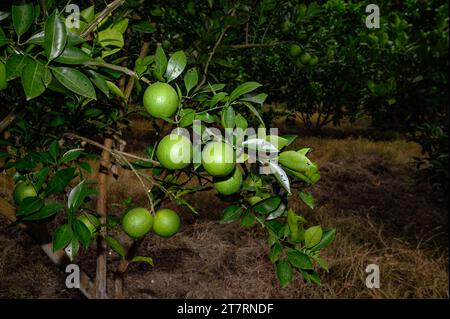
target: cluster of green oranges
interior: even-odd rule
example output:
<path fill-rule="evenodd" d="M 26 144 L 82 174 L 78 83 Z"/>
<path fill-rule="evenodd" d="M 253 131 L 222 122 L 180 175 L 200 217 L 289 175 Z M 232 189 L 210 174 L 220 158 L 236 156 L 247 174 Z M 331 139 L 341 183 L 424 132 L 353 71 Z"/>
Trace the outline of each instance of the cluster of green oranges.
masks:
<path fill-rule="evenodd" d="M 242 172 L 235 162 L 235 152 L 231 145 L 221 141 L 211 141 L 205 145 L 202 151 L 202 165 L 206 172 L 214 178 L 213 185 L 218 192 L 224 195 L 230 195 L 239 191 L 242 184 Z M 193 149 L 191 141 L 185 135 L 172 133 L 164 137 L 159 143 L 156 150 L 156 156 L 161 165 L 166 168 L 172 170 L 178 170 L 186 168 L 191 164 L 192 160 Z M 144 106 L 148 113 L 154 117 L 159 118 L 167 118 L 173 116 L 178 109 L 179 99 L 177 92 L 169 84 L 158 82 L 149 86 L 144 93 Z"/>
<path fill-rule="evenodd" d="M 291 44 L 289 47 L 288 52 L 292 59 L 293 58 L 297 67 L 302 68 L 306 66 L 314 66 L 318 63 L 319 59 L 316 55 L 312 55 L 306 51 L 301 48 L 298 44 Z"/>

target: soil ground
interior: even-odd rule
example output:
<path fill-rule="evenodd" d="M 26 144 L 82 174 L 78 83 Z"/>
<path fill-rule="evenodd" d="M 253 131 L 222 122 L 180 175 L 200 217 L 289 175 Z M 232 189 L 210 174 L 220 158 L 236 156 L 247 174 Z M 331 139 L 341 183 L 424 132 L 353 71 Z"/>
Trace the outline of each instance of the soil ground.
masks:
<path fill-rule="evenodd" d="M 299 137 L 291 148 L 312 147 L 311 157 L 320 164 L 322 179 L 311 191 L 317 200 L 317 209 L 309 210 L 295 196 L 290 206 L 313 222 L 320 222 L 326 227 L 336 227 L 338 231 L 334 244 L 323 252 L 330 265 L 330 271 L 322 274 L 322 285 L 318 287 L 306 283 L 298 276 L 287 289 L 280 289 L 276 279 L 273 266 L 267 258 L 267 247 L 264 232 L 256 226 L 244 229 L 236 223 L 221 225 L 217 222 L 224 206 L 213 191 L 194 195 L 188 199 L 201 214 L 194 216 L 186 209 L 174 206 L 182 217 L 183 223 L 180 233 L 169 239 L 163 239 L 154 235 L 146 236 L 138 255 L 152 256 L 155 262 L 154 268 L 144 264 L 131 264 L 125 277 L 125 287 L 128 298 L 449 298 L 448 275 L 448 201 L 426 184 L 417 182 L 414 178 L 415 167 L 413 157 L 420 156 L 419 146 L 399 138 L 383 141 L 333 135 L 322 137 Z M 65 277 L 21 230 L 7 227 L 5 220 L 0 218 L 0 298 L 83 298 L 79 292 L 65 288 Z M 137 204 L 146 205 L 146 198 L 138 183 L 130 173 L 125 173 L 117 180 L 111 180 L 110 193 L 112 202 L 119 202 L 131 196 Z M 127 151 L 140 153 L 154 137 L 145 125 L 139 124 L 128 137 Z M 365 288 L 366 266 L 373 263 L 381 267 L 381 289 Z M 93 249 L 82 253 L 81 268 L 93 277 L 95 269 Z M 1 195 L 10 196 L 11 185 L 2 179 L 0 186 Z M 118 230 L 117 237 L 127 246 L 131 241 Z M 109 261 L 114 267 L 118 260 L 112 253 Z M 119 213 L 111 208 L 112 215 Z"/>

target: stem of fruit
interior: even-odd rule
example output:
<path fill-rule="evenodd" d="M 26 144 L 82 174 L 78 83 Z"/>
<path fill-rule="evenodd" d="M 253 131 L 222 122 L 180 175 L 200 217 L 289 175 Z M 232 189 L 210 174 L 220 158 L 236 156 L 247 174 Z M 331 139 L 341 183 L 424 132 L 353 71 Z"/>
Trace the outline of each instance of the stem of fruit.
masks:
<path fill-rule="evenodd" d="M 101 232 L 102 236 L 97 236 L 97 257 L 96 280 L 96 298 L 101 299 L 106 299 L 107 281 L 107 245 L 104 238 L 107 234 L 107 229 L 102 227 Z M 108 177 L 108 172 L 100 167 L 98 177 L 98 187 L 99 191 L 97 203 L 97 210 L 101 224 L 106 224 L 107 214 L 107 199 Z M 102 160 L 106 161 L 110 161 L 111 154 L 108 150 L 112 149 L 113 140 L 107 137 L 104 141 L 104 149 L 101 156 Z"/>

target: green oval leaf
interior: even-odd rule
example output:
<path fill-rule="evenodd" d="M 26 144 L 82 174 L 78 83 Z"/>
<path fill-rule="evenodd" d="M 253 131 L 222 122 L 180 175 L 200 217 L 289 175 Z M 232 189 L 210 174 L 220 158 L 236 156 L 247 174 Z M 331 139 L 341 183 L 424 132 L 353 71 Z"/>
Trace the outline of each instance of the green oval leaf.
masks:
<path fill-rule="evenodd" d="M 196 69 L 194 68 L 190 68 L 186 73 L 184 77 L 184 82 L 186 90 L 186 95 L 188 95 L 191 89 L 195 87 L 197 85 L 198 81 L 198 73 Z"/>
<path fill-rule="evenodd" d="M 312 248 L 313 251 L 317 251 L 322 249 L 330 245 L 334 240 L 336 233 L 336 229 L 328 229 L 323 232 L 322 238 L 318 244 L 313 247 Z"/>
<path fill-rule="evenodd" d="M 63 224 L 56 229 L 53 235 L 53 251 L 57 251 L 64 248 L 71 242 L 73 237 L 73 233 L 72 229 L 69 224 Z"/>
<path fill-rule="evenodd" d="M 299 192 L 299 196 L 306 205 L 312 209 L 314 209 L 315 205 L 315 201 L 314 197 L 310 194 L 305 192 Z"/>
<path fill-rule="evenodd" d="M 227 206 L 223 211 L 223 215 L 222 218 L 220 222 L 222 224 L 230 223 L 236 220 L 240 217 L 242 212 L 242 208 L 236 205 L 229 205 L 231 206 Z"/>
<path fill-rule="evenodd" d="M 155 57 L 155 72 L 162 78 L 163 75 L 167 67 L 167 59 L 166 55 L 164 51 L 160 45 L 158 45 L 156 50 Z"/>
<path fill-rule="evenodd" d="M 290 186 L 290 182 L 288 177 L 286 173 L 277 163 L 273 162 L 269 162 L 270 171 L 275 177 L 280 184 L 288 193 L 289 194 L 291 194 Z"/>
<path fill-rule="evenodd" d="M 293 277 L 293 272 L 291 266 L 288 261 L 284 260 L 280 260 L 277 264 L 276 269 L 276 274 L 282 288 L 284 288 L 292 281 Z"/>
<path fill-rule="evenodd" d="M 111 236 L 106 236 L 105 239 L 111 249 L 116 252 L 116 253 L 122 257 L 125 257 L 126 253 L 125 249 L 122 245 L 118 240 Z"/>
<path fill-rule="evenodd" d="M 230 95 L 229 99 L 229 103 L 230 103 L 235 100 L 239 97 L 245 94 L 249 93 L 262 86 L 260 83 L 254 82 L 245 82 L 234 89 Z"/>
<path fill-rule="evenodd" d="M 27 3 L 22 3 L 18 5 L 13 5 L 11 10 L 12 16 L 13 26 L 16 33 L 19 37 L 25 33 L 29 28 L 32 24 L 34 19 L 34 6 L 32 0 Z"/>
<path fill-rule="evenodd" d="M 255 211 L 261 214 L 268 214 L 274 211 L 280 206 L 281 202 L 281 197 L 279 196 L 272 196 L 257 203 L 253 208 Z"/>
<path fill-rule="evenodd" d="M 311 269 L 313 268 L 313 264 L 310 258 L 305 254 L 296 249 L 288 249 L 287 254 L 288 259 L 291 264 L 295 267 L 301 269 Z"/>
<path fill-rule="evenodd" d="M 221 113 L 221 118 L 222 126 L 225 128 L 234 128 L 235 124 L 235 112 L 233 107 L 229 106 L 229 107 L 224 108 Z"/>
<path fill-rule="evenodd" d="M 56 172 L 56 173 L 49 181 L 45 190 L 45 194 L 48 195 L 61 192 L 65 190 L 64 189 L 70 182 L 74 176 L 76 168 L 72 167 L 62 169 Z"/>
<path fill-rule="evenodd" d="M 29 215 L 33 213 L 38 211 L 44 204 L 43 200 L 41 198 L 37 197 L 28 197 L 24 198 L 19 207 L 17 211 L 17 217 Z"/>
<path fill-rule="evenodd" d="M 55 60 L 57 62 L 71 65 L 82 64 L 90 60 L 91 58 L 87 53 L 80 49 L 75 47 L 71 47 L 67 46 L 64 50 Z"/>
<path fill-rule="evenodd" d="M 21 77 L 22 85 L 24 89 L 27 100 L 29 100 L 39 96 L 46 90 L 47 79 L 45 77 L 48 71 L 42 63 L 31 59 L 27 59 L 25 65 L 22 70 Z"/>
<path fill-rule="evenodd" d="M 75 219 L 73 225 L 73 229 L 77 238 L 78 238 L 83 245 L 87 247 L 90 243 L 92 238 L 92 235 L 90 231 L 85 224 L 81 221 L 77 219 Z"/>
<path fill-rule="evenodd" d="M 78 209 L 83 202 L 87 194 L 86 189 L 85 182 L 83 179 L 81 182 L 70 191 L 68 198 L 67 205 L 69 209 L 74 210 Z"/>
<path fill-rule="evenodd" d="M 65 24 L 61 19 L 56 9 L 51 16 L 49 16 L 45 24 L 45 32 L 44 49 L 49 61 L 50 61 L 58 57 L 63 51 L 67 41 L 67 34 Z"/>
<path fill-rule="evenodd" d="M 91 99 L 96 99 L 96 93 L 94 88 L 88 77 L 79 71 L 75 69 L 67 67 L 56 67 L 52 68 L 55 78 L 64 86 L 75 93 Z"/>
<path fill-rule="evenodd" d="M 306 230 L 304 235 L 305 241 L 305 246 L 309 248 L 310 248 L 314 246 L 320 242 L 322 237 L 322 230 L 321 226 L 317 225 L 319 226 L 313 226 L 307 229 Z"/>
<path fill-rule="evenodd" d="M 24 220 L 28 220 L 28 221 L 45 219 L 54 215 L 64 207 L 64 205 L 59 203 L 49 203 L 51 204 L 47 204 L 41 208 L 38 212 L 25 217 Z"/>
<path fill-rule="evenodd" d="M 182 73 L 186 66 L 187 62 L 187 61 L 186 57 L 183 51 L 177 51 L 169 59 L 165 75 L 167 82 L 169 82 L 175 79 Z"/>

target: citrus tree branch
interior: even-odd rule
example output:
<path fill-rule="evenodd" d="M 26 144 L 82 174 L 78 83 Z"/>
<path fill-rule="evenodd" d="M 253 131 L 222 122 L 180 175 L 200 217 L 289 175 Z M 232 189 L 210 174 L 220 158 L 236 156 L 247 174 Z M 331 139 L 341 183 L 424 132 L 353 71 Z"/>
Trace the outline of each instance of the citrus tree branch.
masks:
<path fill-rule="evenodd" d="M 85 38 L 97 27 L 100 22 L 112 12 L 125 3 L 125 0 L 116 0 L 111 3 L 107 5 L 105 9 L 98 14 L 93 21 L 88 24 L 83 30 L 80 35 L 81 37 Z"/>
<path fill-rule="evenodd" d="M 244 49 L 259 48 L 274 47 L 280 45 L 282 45 L 288 43 L 288 41 L 283 41 L 285 42 L 267 43 L 246 43 L 242 44 L 230 45 L 229 47 L 233 49 Z"/>
<path fill-rule="evenodd" d="M 8 128 L 11 123 L 15 120 L 16 116 L 16 114 L 14 110 L 7 114 L 5 118 L 4 117 L 0 123 L 0 133 L 1 133 L 7 128 Z"/>
<path fill-rule="evenodd" d="M 126 67 L 118 65 L 107 63 L 95 61 L 89 61 L 84 64 L 85 66 L 92 67 L 102 67 L 107 68 L 121 72 L 133 78 L 141 80 L 150 86 L 151 82 L 151 81 L 144 77 L 139 78 L 137 74 L 132 70 L 131 70 Z"/>

